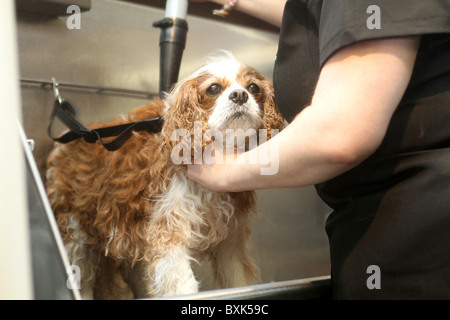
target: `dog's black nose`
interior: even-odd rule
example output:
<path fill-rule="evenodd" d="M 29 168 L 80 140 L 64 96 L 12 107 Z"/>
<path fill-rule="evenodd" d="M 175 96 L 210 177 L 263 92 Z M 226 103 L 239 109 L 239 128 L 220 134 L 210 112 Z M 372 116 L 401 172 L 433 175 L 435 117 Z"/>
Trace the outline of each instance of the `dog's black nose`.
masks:
<path fill-rule="evenodd" d="M 229 96 L 229 99 L 235 103 L 239 105 L 241 105 L 247 102 L 248 98 L 248 94 L 247 92 L 243 90 L 237 89 L 238 90 L 234 90 Z"/>

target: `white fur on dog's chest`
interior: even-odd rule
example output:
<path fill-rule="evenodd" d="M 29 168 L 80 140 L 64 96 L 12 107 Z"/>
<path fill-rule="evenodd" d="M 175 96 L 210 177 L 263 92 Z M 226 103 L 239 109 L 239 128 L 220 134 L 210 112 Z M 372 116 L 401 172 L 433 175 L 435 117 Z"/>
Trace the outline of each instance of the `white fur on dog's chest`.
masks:
<path fill-rule="evenodd" d="M 230 229 L 236 228 L 236 220 L 234 216 L 235 208 L 229 194 L 212 191 L 204 187 L 189 179 L 183 174 L 178 173 L 173 176 L 166 190 L 158 200 L 158 204 L 151 216 L 151 220 L 167 219 L 169 221 L 183 221 L 183 225 L 187 228 L 186 232 L 190 232 L 188 247 L 201 251 L 206 250 L 216 245 L 226 238 Z"/>

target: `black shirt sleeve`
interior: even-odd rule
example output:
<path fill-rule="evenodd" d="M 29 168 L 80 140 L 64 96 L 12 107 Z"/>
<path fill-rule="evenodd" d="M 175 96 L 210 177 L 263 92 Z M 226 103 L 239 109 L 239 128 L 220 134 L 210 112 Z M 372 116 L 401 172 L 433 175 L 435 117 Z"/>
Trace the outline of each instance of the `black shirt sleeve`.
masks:
<path fill-rule="evenodd" d="M 421 35 L 436 33 L 450 33 L 450 0 L 359 0 L 355 1 L 343 0 L 323 0 L 322 5 L 319 29 L 320 61 L 321 67 L 336 50 L 360 41 L 390 37 Z M 367 9 L 372 6 L 377 6 L 376 11 Z M 378 23 L 378 28 L 373 28 L 374 21 Z M 379 17 L 373 16 L 379 13 Z"/>

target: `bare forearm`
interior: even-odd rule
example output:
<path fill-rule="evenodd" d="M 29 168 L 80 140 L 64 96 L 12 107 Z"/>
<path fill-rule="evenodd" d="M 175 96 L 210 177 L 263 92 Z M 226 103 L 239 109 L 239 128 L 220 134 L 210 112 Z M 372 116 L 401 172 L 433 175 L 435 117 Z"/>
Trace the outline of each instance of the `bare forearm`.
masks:
<path fill-rule="evenodd" d="M 254 16 L 260 19 L 268 22 L 276 26 L 280 27 L 284 8 L 285 0 L 241 0 L 238 4 L 238 9 L 243 12 Z"/>
<path fill-rule="evenodd" d="M 254 159 L 253 155 L 261 152 L 265 149 L 270 150 L 269 159 L 276 162 L 278 169 L 275 173 L 264 175 L 261 170 L 270 166 L 264 163 L 242 165 L 236 164 L 211 166 L 204 171 L 201 167 L 189 168 L 188 173 L 191 177 L 216 189 L 226 191 L 305 186 L 323 182 L 339 175 L 360 163 L 376 150 L 384 137 L 389 121 L 405 90 L 410 78 L 419 42 L 419 38 L 400 38 L 389 40 L 377 40 L 358 44 L 341 50 L 327 61 L 322 70 L 311 106 L 302 111 L 289 126 L 266 144 L 237 157 Z"/>
<path fill-rule="evenodd" d="M 245 168 L 236 168 L 236 181 L 230 181 L 229 185 L 245 189 L 259 188 L 299 187 L 324 182 L 341 174 L 360 163 L 373 153 L 382 141 L 391 117 L 402 97 L 410 78 L 419 42 L 418 38 L 406 38 L 402 39 L 382 40 L 358 44 L 349 49 L 345 49 L 331 58 L 322 70 L 311 106 L 307 108 L 282 132 L 268 143 L 273 152 L 279 152 L 278 160 L 272 154 L 270 158 L 278 162 L 279 171 L 272 176 L 257 174 L 262 165 L 248 167 L 251 171 L 245 172 Z M 259 148 L 249 152 L 259 152 Z"/>
<path fill-rule="evenodd" d="M 286 0 L 239 0 L 237 4 L 236 9 L 242 12 L 250 15 L 279 27 L 280 27 L 283 13 L 283 11 Z M 229 3 L 229 0 L 213 0 L 216 4 L 224 5 Z"/>

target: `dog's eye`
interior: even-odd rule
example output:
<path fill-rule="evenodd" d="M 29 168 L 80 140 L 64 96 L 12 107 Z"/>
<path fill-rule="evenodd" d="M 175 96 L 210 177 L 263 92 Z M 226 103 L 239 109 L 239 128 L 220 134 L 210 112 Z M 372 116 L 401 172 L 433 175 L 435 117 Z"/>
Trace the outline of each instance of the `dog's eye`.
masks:
<path fill-rule="evenodd" d="M 249 92 L 255 95 L 255 94 L 259 94 L 260 92 L 260 87 L 257 85 L 253 83 L 251 84 L 250 84 L 248 88 Z"/>
<path fill-rule="evenodd" d="M 213 84 L 206 90 L 207 95 L 212 96 L 210 97 L 216 96 L 222 92 L 222 87 L 218 84 Z"/>

